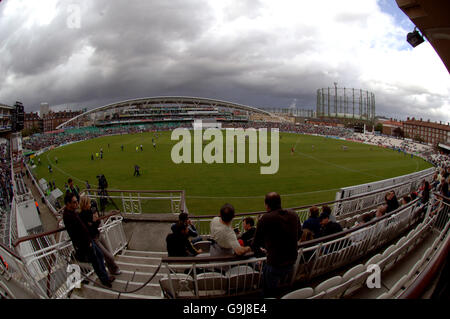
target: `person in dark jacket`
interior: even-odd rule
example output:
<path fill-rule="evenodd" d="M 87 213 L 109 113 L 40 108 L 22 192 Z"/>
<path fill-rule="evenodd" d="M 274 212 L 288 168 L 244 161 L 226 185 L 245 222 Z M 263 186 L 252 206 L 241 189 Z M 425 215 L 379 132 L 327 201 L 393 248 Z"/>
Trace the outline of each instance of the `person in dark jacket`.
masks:
<path fill-rule="evenodd" d="M 265 195 L 265 206 L 267 213 L 262 215 L 257 224 L 255 236 L 253 241 L 252 248 L 256 255 L 261 255 L 261 252 L 265 252 L 267 256 L 266 264 L 264 265 L 262 278 L 263 292 L 264 297 L 274 297 L 280 294 L 280 288 L 288 283 L 293 273 L 293 266 L 296 261 L 298 253 L 298 248 L 297 244 L 301 236 L 301 224 L 298 215 L 294 212 L 282 209 L 281 204 L 281 198 L 279 194 L 272 192 Z"/>
<path fill-rule="evenodd" d="M 319 220 L 321 225 L 321 229 L 320 236 L 318 237 L 323 237 L 337 233 L 342 231 L 343 230 L 341 226 L 337 223 L 330 220 L 330 216 L 326 213 L 322 213 L 319 217 Z"/>
<path fill-rule="evenodd" d="M 200 253 L 202 253 L 202 249 L 196 250 L 191 243 L 188 238 L 188 234 L 189 230 L 186 224 L 182 222 L 177 222 L 173 228 L 172 227 L 173 232 L 166 237 L 166 241 L 168 254 L 169 257 L 184 257 L 195 256 Z"/>
<path fill-rule="evenodd" d="M 108 276 L 105 267 L 103 254 L 100 248 L 96 245 L 91 236 L 88 229 L 81 219 L 76 211 L 78 204 L 76 196 L 68 191 L 65 196 L 64 200 L 65 206 L 63 214 L 63 220 L 66 230 L 70 237 L 74 247 L 76 258 L 81 261 L 89 261 L 93 267 L 102 284 L 108 287 L 112 287 L 111 283 L 116 279 L 112 276 Z"/>
<path fill-rule="evenodd" d="M 200 237 L 196 228 L 192 223 L 187 213 L 183 212 L 181 212 L 178 216 L 178 222 L 180 222 L 186 224 L 188 228 L 188 237 L 192 237 L 192 242 L 194 243 L 197 241 L 199 241 L 203 239 Z M 177 223 L 173 223 L 170 229 L 174 232 Z"/>
<path fill-rule="evenodd" d="M 313 233 L 313 237 L 316 238 L 320 235 L 321 226 L 319 218 L 319 211 L 318 207 L 314 206 L 312 206 L 309 211 L 309 218 L 304 222 L 302 226 L 303 230 L 307 229 L 311 231 Z"/>
<path fill-rule="evenodd" d="M 385 214 L 389 213 L 395 210 L 400 207 L 399 203 L 394 191 L 391 191 L 385 194 L 385 200 L 387 208 Z"/>
<path fill-rule="evenodd" d="M 119 268 L 114 259 L 114 257 L 111 253 L 107 248 L 108 247 L 106 243 L 103 238 L 100 234 L 99 227 L 101 223 L 96 208 L 91 207 L 91 201 L 88 196 L 81 196 L 80 201 L 80 210 L 81 208 L 80 217 L 81 219 L 87 227 L 91 236 L 95 243 L 102 251 L 106 265 L 110 273 L 114 275 L 120 275 L 121 273 Z"/>
<path fill-rule="evenodd" d="M 245 232 L 238 236 L 238 239 L 241 239 L 243 242 L 243 246 L 251 246 L 252 243 L 256 232 L 256 228 L 254 225 L 254 219 L 251 217 L 245 217 L 243 221 L 243 227 Z"/>

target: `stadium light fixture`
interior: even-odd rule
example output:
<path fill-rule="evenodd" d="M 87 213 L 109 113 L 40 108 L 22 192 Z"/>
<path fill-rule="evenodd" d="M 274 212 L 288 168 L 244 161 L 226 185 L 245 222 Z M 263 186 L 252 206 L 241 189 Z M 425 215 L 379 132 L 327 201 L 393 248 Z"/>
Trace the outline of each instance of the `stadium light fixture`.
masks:
<path fill-rule="evenodd" d="M 414 28 L 414 31 L 407 34 L 407 42 L 414 48 L 425 41 L 422 35 L 418 32 L 416 28 Z"/>

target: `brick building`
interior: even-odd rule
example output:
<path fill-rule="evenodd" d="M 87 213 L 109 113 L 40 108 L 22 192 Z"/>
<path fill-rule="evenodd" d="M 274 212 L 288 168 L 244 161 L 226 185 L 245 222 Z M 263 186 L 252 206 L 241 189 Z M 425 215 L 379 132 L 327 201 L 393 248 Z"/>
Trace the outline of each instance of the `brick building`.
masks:
<path fill-rule="evenodd" d="M 39 116 L 37 112 L 33 112 L 29 113 L 25 113 L 24 118 L 24 130 L 30 130 L 34 128 L 36 128 L 42 131 L 43 125 L 43 121 Z"/>
<path fill-rule="evenodd" d="M 438 123 L 427 121 L 417 120 L 414 118 L 411 119 L 409 118 L 403 122 L 403 128 L 405 135 L 411 138 L 419 137 L 424 140 L 424 142 L 435 145 L 435 144 L 442 143 L 448 144 L 450 141 L 450 125 L 442 122 Z"/>
<path fill-rule="evenodd" d="M 56 129 L 57 126 L 82 113 L 81 111 L 69 111 L 53 112 L 51 111 L 43 116 L 43 126 L 44 132 L 52 131 Z"/>

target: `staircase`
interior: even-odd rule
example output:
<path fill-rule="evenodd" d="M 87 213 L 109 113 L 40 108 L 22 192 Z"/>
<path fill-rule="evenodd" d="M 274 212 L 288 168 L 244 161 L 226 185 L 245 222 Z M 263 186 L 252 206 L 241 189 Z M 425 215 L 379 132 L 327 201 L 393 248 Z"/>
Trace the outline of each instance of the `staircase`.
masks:
<path fill-rule="evenodd" d="M 143 285 L 155 272 L 162 258 L 167 256 L 167 252 L 155 252 L 131 250 L 125 250 L 120 254 L 115 256 L 116 264 L 121 268 L 121 274 L 116 276 L 115 280 L 112 284 L 113 289 L 121 291 L 131 291 Z M 97 286 L 90 282 L 82 285 L 80 289 L 74 289 L 69 297 L 72 299 L 163 299 L 159 283 L 159 279 L 167 273 L 167 269 L 161 268 L 154 279 L 143 288 L 133 293 L 121 293 Z M 99 283 L 100 282 L 95 272 L 89 277 Z"/>

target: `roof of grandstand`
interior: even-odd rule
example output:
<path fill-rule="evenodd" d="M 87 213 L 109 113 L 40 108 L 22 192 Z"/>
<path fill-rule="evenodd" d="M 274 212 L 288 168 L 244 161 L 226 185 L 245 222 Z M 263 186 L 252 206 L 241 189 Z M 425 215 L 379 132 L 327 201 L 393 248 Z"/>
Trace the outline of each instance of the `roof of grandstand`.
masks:
<path fill-rule="evenodd" d="M 208 105 L 216 107 L 224 107 L 231 108 L 272 116 L 272 113 L 255 107 L 224 101 L 213 99 L 194 97 L 170 96 L 164 97 L 150 97 L 121 101 L 95 108 L 79 115 L 63 123 L 57 127 L 58 129 L 64 127 L 81 117 L 101 111 L 117 108 L 117 107 L 132 106 L 138 104 L 150 105 L 155 104 L 174 104 L 199 106 L 200 104 L 204 105 Z"/>

